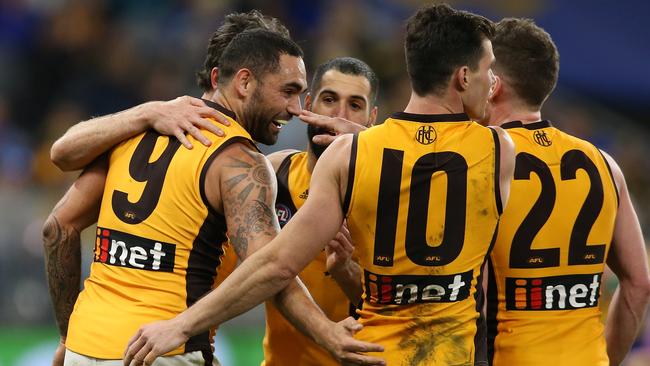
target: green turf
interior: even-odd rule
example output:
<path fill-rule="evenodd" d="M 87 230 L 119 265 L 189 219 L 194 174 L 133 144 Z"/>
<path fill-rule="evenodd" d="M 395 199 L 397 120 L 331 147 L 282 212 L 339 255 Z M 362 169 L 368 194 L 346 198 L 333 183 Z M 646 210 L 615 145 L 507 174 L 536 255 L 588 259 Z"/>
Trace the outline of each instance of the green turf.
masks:
<path fill-rule="evenodd" d="M 55 345 L 58 340 L 58 334 L 56 328 L 48 327 L 16 328 L 10 327 L 0 327 L 0 366 L 13 366 L 20 359 L 28 355 L 32 354 L 35 348 L 41 347 L 45 344 Z M 231 348 L 230 353 L 232 357 L 232 364 L 223 366 L 259 366 L 263 356 L 262 345 L 263 329 L 251 328 L 242 328 L 240 329 L 228 328 L 223 330 L 223 334 Z"/>

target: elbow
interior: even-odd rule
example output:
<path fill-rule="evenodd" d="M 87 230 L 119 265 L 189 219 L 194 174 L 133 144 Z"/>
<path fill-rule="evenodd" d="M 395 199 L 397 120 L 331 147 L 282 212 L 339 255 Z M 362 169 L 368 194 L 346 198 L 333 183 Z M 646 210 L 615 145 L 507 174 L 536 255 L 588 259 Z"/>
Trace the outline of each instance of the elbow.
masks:
<path fill-rule="evenodd" d="M 60 225 L 56 217 L 52 214 L 50 214 L 43 225 L 42 232 L 43 246 L 46 251 L 51 248 L 55 246 L 61 234 L 61 230 Z"/>
<path fill-rule="evenodd" d="M 650 301 L 650 277 L 646 276 L 643 280 L 637 284 L 635 284 L 634 291 L 638 292 L 640 296 L 642 296 L 646 303 Z"/>
<path fill-rule="evenodd" d="M 283 259 L 279 257 L 273 256 L 269 262 L 273 267 L 272 273 L 275 273 L 272 280 L 286 285 L 296 277 L 300 272 L 299 268 L 288 261 L 286 257 Z"/>
<path fill-rule="evenodd" d="M 634 296 L 637 300 L 646 304 L 650 302 L 650 276 L 646 275 L 641 278 L 624 281 L 623 279 L 620 283 L 621 289 L 624 293 Z"/>
<path fill-rule="evenodd" d="M 67 155 L 64 146 L 58 139 L 52 146 L 50 152 L 50 159 L 60 170 L 64 171 L 68 171 L 73 170 L 69 162 L 66 158 Z"/>

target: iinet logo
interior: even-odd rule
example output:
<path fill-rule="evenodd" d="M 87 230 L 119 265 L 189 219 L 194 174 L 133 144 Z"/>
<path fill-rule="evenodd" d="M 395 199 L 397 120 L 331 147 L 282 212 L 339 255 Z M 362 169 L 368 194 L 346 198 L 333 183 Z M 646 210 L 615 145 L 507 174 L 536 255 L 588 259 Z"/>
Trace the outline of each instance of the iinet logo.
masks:
<path fill-rule="evenodd" d="M 602 273 L 597 274 L 573 275 L 533 278 L 506 278 L 506 310 L 561 310 L 597 307 L 599 298 Z"/>
<path fill-rule="evenodd" d="M 136 269 L 169 272 L 173 271 L 175 255 L 175 244 L 163 243 L 110 229 L 100 228 L 98 226 L 94 261 L 106 264 Z"/>
<path fill-rule="evenodd" d="M 464 273 L 445 275 L 381 275 L 364 271 L 365 283 L 365 290 L 368 301 L 372 303 L 402 305 L 415 303 L 438 302 L 454 302 L 466 299 L 469 295 L 473 272 L 471 270 Z"/>

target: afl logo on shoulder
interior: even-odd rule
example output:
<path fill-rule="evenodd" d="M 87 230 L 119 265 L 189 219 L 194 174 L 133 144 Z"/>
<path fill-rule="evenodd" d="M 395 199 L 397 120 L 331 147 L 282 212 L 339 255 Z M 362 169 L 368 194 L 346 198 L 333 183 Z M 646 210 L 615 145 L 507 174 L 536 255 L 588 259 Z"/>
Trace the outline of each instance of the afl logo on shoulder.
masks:
<path fill-rule="evenodd" d="M 422 126 L 417 130 L 415 138 L 420 144 L 427 145 L 433 143 L 436 139 L 437 138 L 437 134 L 435 130 L 432 126 Z"/>
<path fill-rule="evenodd" d="M 287 206 L 280 204 L 276 204 L 276 212 L 280 226 L 282 227 L 290 220 L 292 216 L 292 212 L 291 211 Z"/>

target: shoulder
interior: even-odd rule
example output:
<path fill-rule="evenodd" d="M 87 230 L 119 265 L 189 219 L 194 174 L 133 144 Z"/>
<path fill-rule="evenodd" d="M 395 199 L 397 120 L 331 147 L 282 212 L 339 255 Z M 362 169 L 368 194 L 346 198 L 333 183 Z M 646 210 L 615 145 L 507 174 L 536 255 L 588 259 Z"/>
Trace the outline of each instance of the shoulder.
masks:
<path fill-rule="evenodd" d="M 618 190 L 622 189 L 621 188 L 626 186 L 624 175 L 621 168 L 613 158 L 613 157 L 603 150 L 599 149 L 610 169 Z"/>
<path fill-rule="evenodd" d="M 241 140 L 232 143 L 222 149 L 215 159 L 210 162 L 209 170 L 209 174 L 213 176 L 221 176 L 221 178 L 228 177 L 234 174 L 251 174 L 256 178 L 261 178 L 273 175 L 272 171 L 272 167 L 268 159 L 254 146 L 252 142 L 245 140 Z"/>
<path fill-rule="evenodd" d="M 514 143 L 511 137 L 508 132 L 504 129 L 500 127 L 496 126 L 490 126 L 487 128 L 491 129 L 496 136 L 497 137 L 500 149 L 502 155 L 511 156 L 509 155 L 514 155 L 515 147 Z"/>
<path fill-rule="evenodd" d="M 284 149 L 286 150 L 281 150 L 267 155 L 266 157 L 270 162 L 273 168 L 273 170 L 277 172 L 280 166 L 285 159 L 292 154 L 300 152 L 299 150 L 291 149 Z"/>
<path fill-rule="evenodd" d="M 332 142 L 318 160 L 316 167 L 326 168 L 332 172 L 339 172 L 343 177 L 347 175 L 350 163 L 350 159 L 354 153 L 354 146 L 357 136 L 352 134 L 346 134 L 339 137 Z"/>

